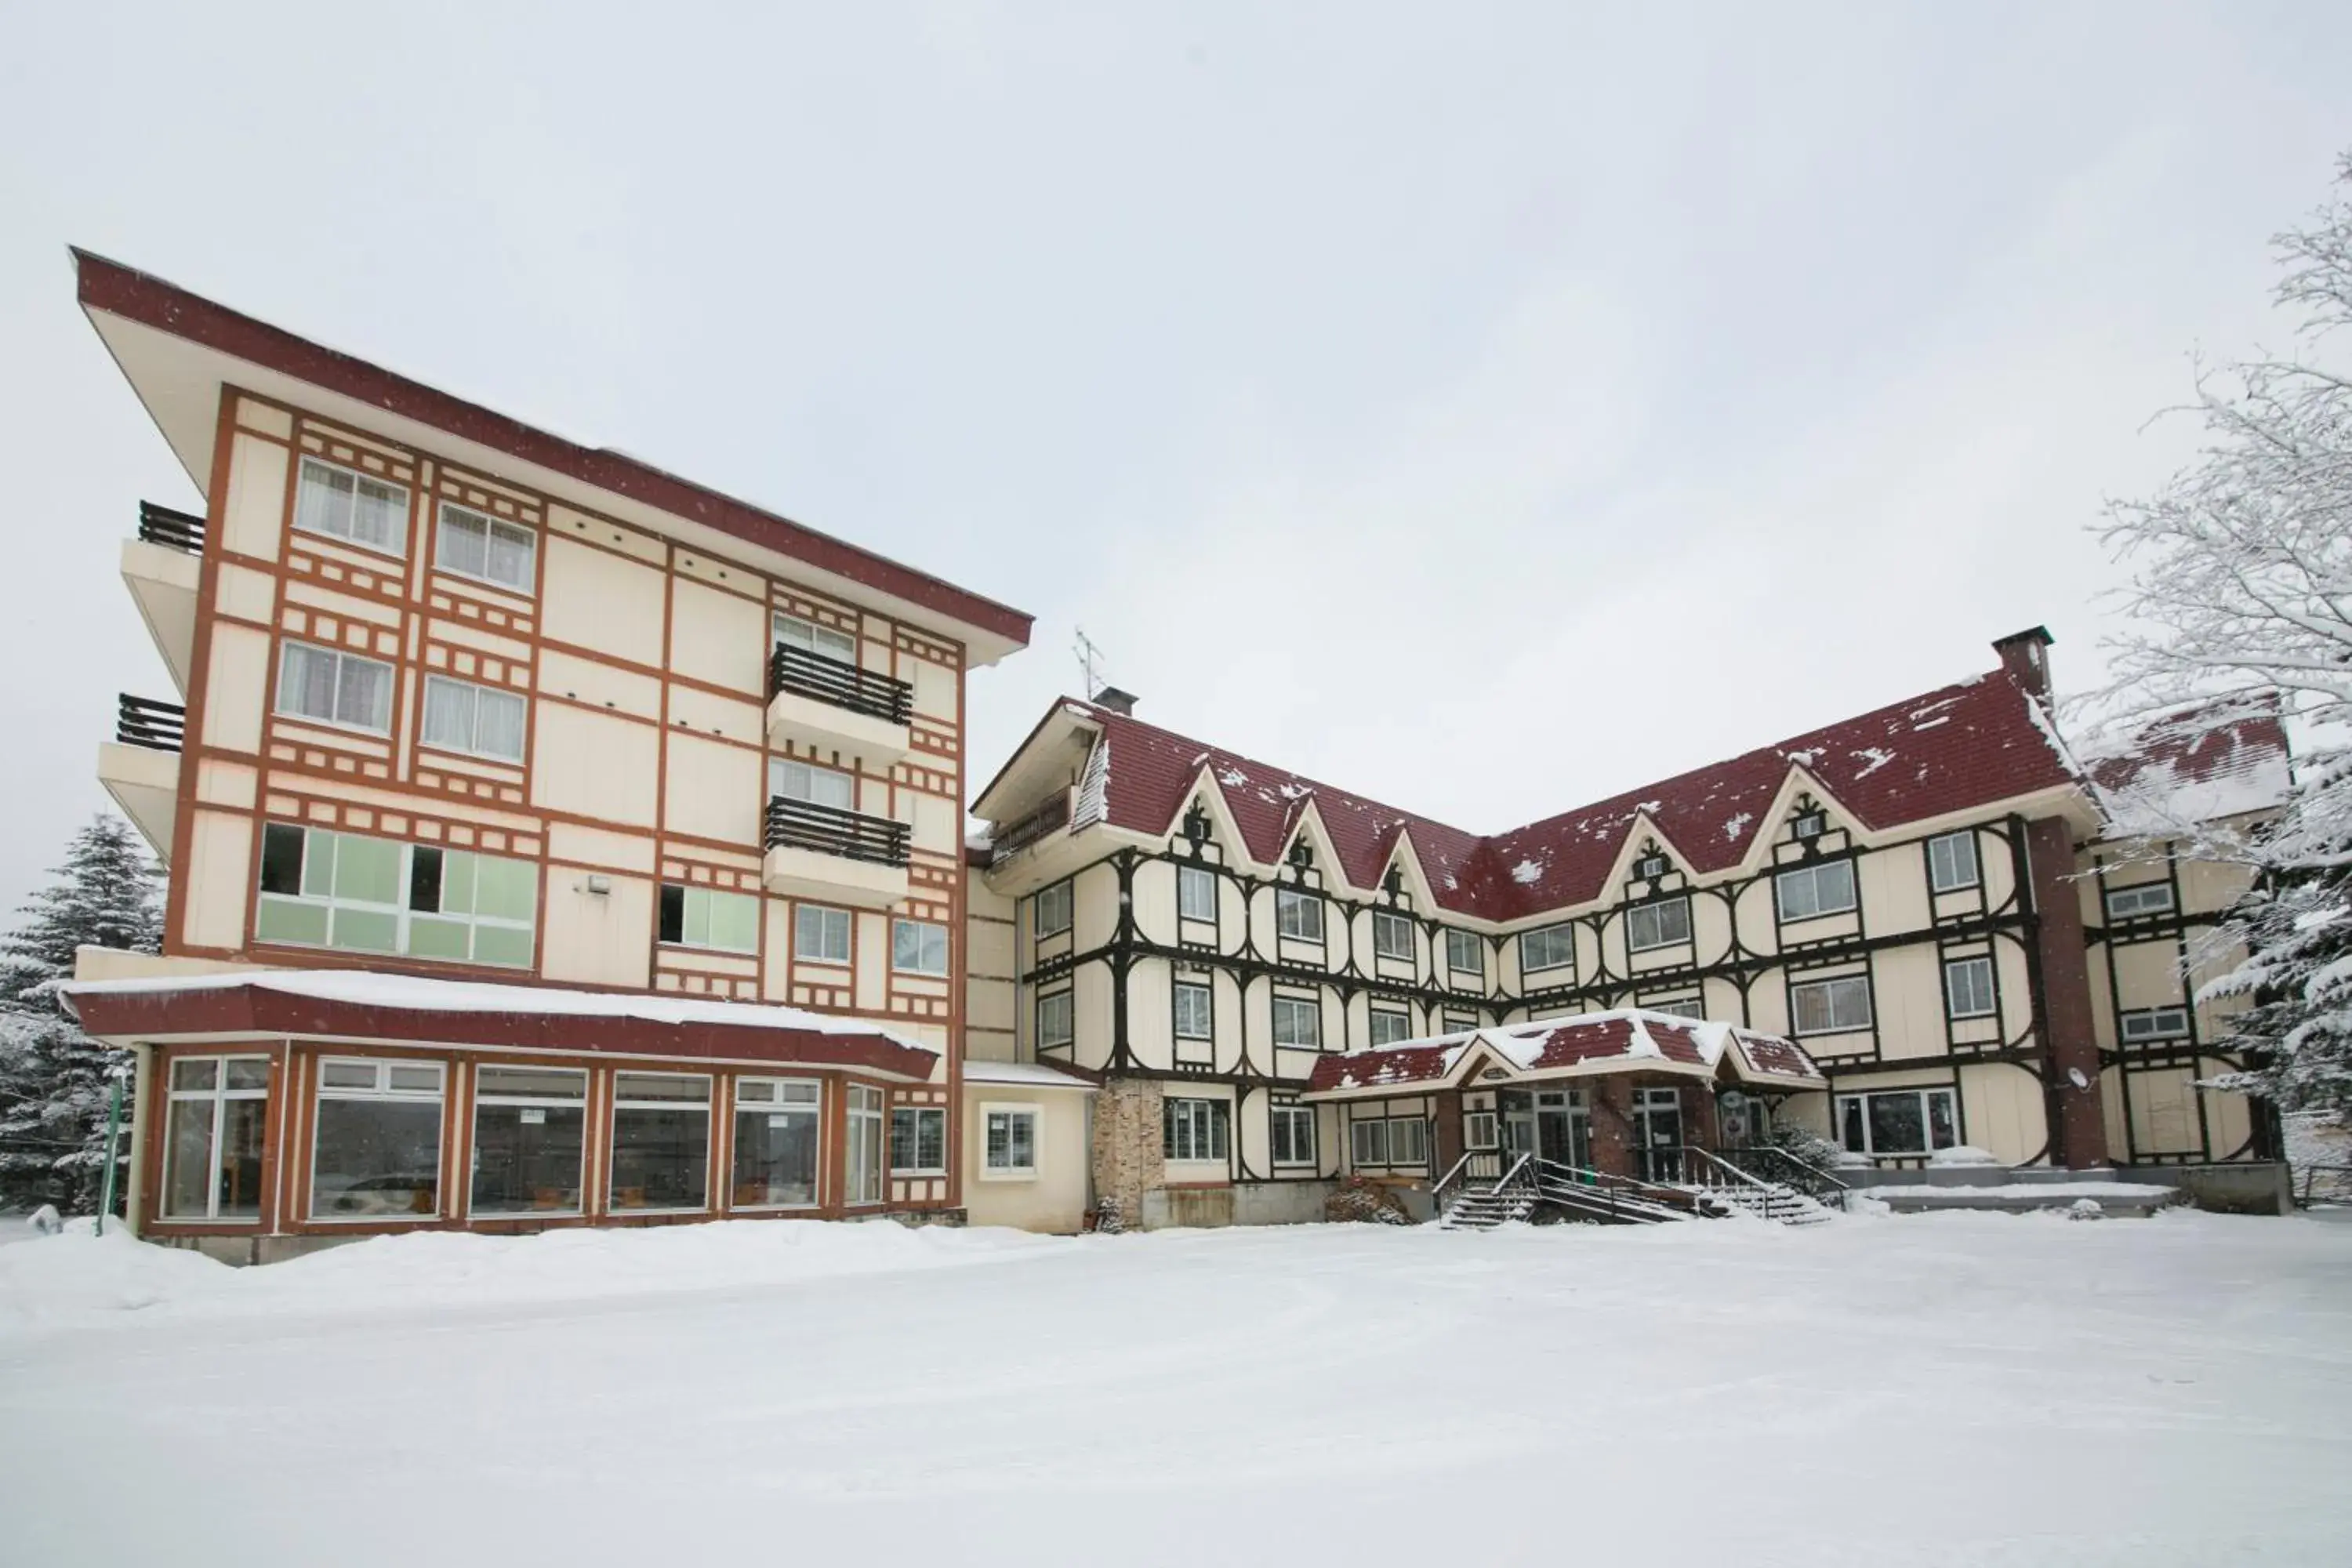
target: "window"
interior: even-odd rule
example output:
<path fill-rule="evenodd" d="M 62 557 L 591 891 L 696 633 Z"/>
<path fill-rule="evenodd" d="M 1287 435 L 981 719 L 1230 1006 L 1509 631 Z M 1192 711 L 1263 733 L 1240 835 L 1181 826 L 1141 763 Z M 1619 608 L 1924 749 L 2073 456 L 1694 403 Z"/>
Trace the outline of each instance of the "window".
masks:
<path fill-rule="evenodd" d="M 1641 879 L 1654 881 L 1665 876 L 1669 868 L 1668 859 L 1663 856 L 1654 855 L 1645 857 L 1639 861 L 1635 876 Z"/>
<path fill-rule="evenodd" d="M 2107 889 L 2104 898 L 2106 913 L 2111 920 L 2121 920 L 2171 911 L 2175 906 L 2173 890 L 2168 883 L 2157 882 Z"/>
<path fill-rule="evenodd" d="M 1392 1167 L 1422 1166 L 1427 1164 L 1427 1124 L 1425 1119 L 1415 1117 L 1408 1119 L 1391 1119 L 1388 1123 L 1388 1163 Z"/>
<path fill-rule="evenodd" d="M 1484 943 L 1478 936 L 1471 932 L 1450 930 L 1444 933 L 1447 968 L 1451 973 L 1482 976 L 1484 969 Z"/>
<path fill-rule="evenodd" d="M 1034 936 L 1040 939 L 1070 931 L 1073 922 L 1073 884 L 1067 880 L 1039 890 L 1033 902 L 1033 930 Z"/>
<path fill-rule="evenodd" d="M 708 1207 L 710 1079 L 702 1075 L 622 1072 L 614 1074 L 609 1206 L 614 1211 L 695 1211 Z"/>
<path fill-rule="evenodd" d="M 848 1089 L 847 1141 L 845 1157 L 846 1202 L 852 1205 L 881 1203 L 884 1190 L 882 1163 L 885 1156 L 883 1124 L 884 1094 L 879 1089 L 853 1085 Z"/>
<path fill-rule="evenodd" d="M 773 640 L 779 646 L 788 646 L 852 665 L 856 663 L 856 640 L 849 634 L 780 612 L 773 616 L 772 629 Z"/>
<path fill-rule="evenodd" d="M 1350 1152 L 1352 1164 L 1359 1168 L 1388 1165 L 1388 1122 L 1383 1120 L 1356 1121 L 1350 1124 Z"/>
<path fill-rule="evenodd" d="M 982 1119 L 984 1145 L 983 1175 L 997 1178 L 1033 1176 L 1037 1173 L 1037 1132 L 1038 1112 L 1034 1109 L 984 1107 Z"/>
<path fill-rule="evenodd" d="M 1319 896 L 1294 889 L 1276 889 L 1276 900 L 1278 934 L 1281 938 L 1319 942 L 1323 937 L 1323 904 Z"/>
<path fill-rule="evenodd" d="M 1684 943 L 1691 940 L 1691 917 L 1687 896 L 1633 906 L 1626 913 L 1628 951 L 1638 952 Z"/>
<path fill-rule="evenodd" d="M 1174 1032 L 1177 1038 L 1204 1040 L 1213 1038 L 1213 994 L 1210 984 L 1192 982 L 1177 982 L 1174 987 Z"/>
<path fill-rule="evenodd" d="M 1292 1104 L 1274 1106 L 1271 1110 L 1270 1138 L 1273 1164 L 1313 1166 L 1316 1163 L 1316 1112 L 1312 1108 Z"/>
<path fill-rule="evenodd" d="M 1853 861 L 1842 859 L 1782 871 L 1775 878 L 1775 893 L 1781 921 L 1794 921 L 1854 910 L 1856 902 Z"/>
<path fill-rule="evenodd" d="M 1954 1146 L 1958 1142 L 1952 1089 L 1938 1088 L 1838 1097 L 1838 1110 L 1842 1146 L 1852 1152 L 1875 1155 L 1918 1155 Z"/>
<path fill-rule="evenodd" d="M 770 759 L 770 795 L 847 811 L 856 810 L 856 781 L 849 773 L 786 758 Z"/>
<path fill-rule="evenodd" d="M 1948 1017 L 1957 1020 L 1994 1016 L 1996 1008 L 1993 961 L 1989 957 L 1979 956 L 1947 961 L 1943 966 L 1944 984 Z"/>
<path fill-rule="evenodd" d="M 1377 957 L 1410 961 L 1414 957 L 1413 927 L 1412 920 L 1406 915 L 1380 910 L 1372 914 L 1373 948 Z"/>
<path fill-rule="evenodd" d="M 1801 841 L 1820 837 L 1826 830 L 1826 819 L 1824 815 L 1819 812 L 1811 812 L 1797 816 L 1792 822 L 1792 837 Z"/>
<path fill-rule="evenodd" d="M 1217 917 L 1217 889 L 1215 873 L 1203 866 L 1182 866 L 1178 868 L 1178 901 L 1180 917 L 1183 919 L 1213 921 Z"/>
<path fill-rule="evenodd" d="M 336 650 L 289 640 L 283 644 L 275 710 L 278 714 L 388 735 L 394 672 L 391 664 Z"/>
<path fill-rule="evenodd" d="M 270 1064 L 266 1058 L 180 1058 L 170 1062 L 162 1218 L 200 1220 L 257 1219 L 260 1213 L 262 1164 Z"/>
<path fill-rule="evenodd" d="M 1066 1048 L 1073 1043 L 1074 1036 L 1073 992 L 1066 990 L 1038 997 L 1036 1005 L 1036 1028 L 1037 1045 L 1040 1049 Z"/>
<path fill-rule="evenodd" d="M 1870 1028 L 1873 1021 L 1868 977 L 1859 975 L 1790 984 L 1790 993 L 1794 1032 L 1800 1036 L 1833 1033 Z"/>
<path fill-rule="evenodd" d="M 845 966 L 851 962 L 852 923 L 848 910 L 803 903 L 796 908 L 793 915 L 794 957 L 801 962 Z"/>
<path fill-rule="evenodd" d="M 438 1215 L 444 1071 L 440 1063 L 326 1058 L 321 1062 L 313 1151 L 311 1212 L 316 1219 L 429 1217 Z"/>
<path fill-rule="evenodd" d="M 1223 1162 L 1228 1156 L 1229 1102 L 1220 1100 L 1171 1098 L 1165 1102 L 1164 1123 L 1166 1159 L 1176 1162 Z"/>
<path fill-rule="evenodd" d="M 1938 893 L 1977 887 L 1981 883 L 1976 837 L 1972 831 L 1960 831 L 1929 839 L 1927 846 L 1932 890 Z"/>
<path fill-rule="evenodd" d="M 534 589 L 536 535 L 531 530 L 446 500 L 439 505 L 436 563 L 437 568 L 529 594 Z"/>
<path fill-rule="evenodd" d="M 1443 1015 L 1441 1022 L 1444 1031 L 1448 1034 L 1465 1033 L 1477 1029 L 1480 1026 L 1480 1019 L 1474 1014 L 1447 1011 Z"/>
<path fill-rule="evenodd" d="M 564 1215 L 581 1212 L 587 1075 L 583 1071 L 483 1064 L 477 1069 L 469 1214 L 477 1215 L 516 1214 Z"/>
<path fill-rule="evenodd" d="M 255 932 L 257 941 L 528 969 L 533 960 L 539 870 L 531 862 L 271 822 L 265 825 Z"/>
<path fill-rule="evenodd" d="M 946 1167 L 946 1110 L 942 1107 L 895 1107 L 890 1113 L 889 1138 L 889 1163 L 892 1173 L 918 1175 L 944 1174 Z"/>
<path fill-rule="evenodd" d="M 658 939 L 666 943 L 742 952 L 756 952 L 759 943 L 759 900 L 753 895 L 726 892 L 701 886 L 665 883 L 661 888 Z"/>
<path fill-rule="evenodd" d="M 1700 997 L 1681 997 L 1642 1003 L 1642 1006 L 1649 1011 L 1696 1019 L 1704 1019 L 1706 1016 L 1704 1003 Z"/>
<path fill-rule="evenodd" d="M 1572 966 L 1574 956 L 1573 928 L 1566 923 L 1522 933 L 1519 938 L 1521 972 L 1528 973 Z"/>
<path fill-rule="evenodd" d="M 2178 1005 L 2126 1011 L 2119 1015 L 2119 1031 L 2123 1042 L 2132 1044 L 2189 1037 L 2190 1031 L 2189 1015 L 2186 1006 Z"/>
<path fill-rule="evenodd" d="M 1369 1012 L 1369 1039 L 1373 1047 L 1382 1046 L 1412 1037 L 1413 1026 L 1410 1014 L 1404 1011 L 1374 1007 Z"/>
<path fill-rule="evenodd" d="M 299 531 L 340 539 L 393 554 L 404 552 L 409 496 L 404 487 L 305 457 L 299 469 L 294 526 Z"/>
<path fill-rule="evenodd" d="M 743 1079 L 735 1082 L 735 1134 L 730 1202 L 737 1208 L 812 1207 L 819 1202 L 822 1086 L 809 1080 Z"/>
<path fill-rule="evenodd" d="M 1320 1049 L 1320 1002 L 1316 998 L 1285 996 L 1277 994 L 1272 998 L 1272 1026 L 1276 1045 Z"/>
<path fill-rule="evenodd" d="M 893 920 L 893 968 L 897 973 L 945 977 L 949 972 L 948 931 L 944 925 L 914 921 Z"/>
<path fill-rule="evenodd" d="M 1495 1111 L 1481 1111 L 1466 1112 L 1464 1121 L 1465 1147 L 1469 1149 L 1492 1149 L 1497 1146 L 1497 1121 Z"/>
<path fill-rule="evenodd" d="M 425 679 L 423 724 L 419 741 L 423 745 L 515 763 L 523 761 L 528 702 L 522 695 L 438 676 L 429 676 Z"/>

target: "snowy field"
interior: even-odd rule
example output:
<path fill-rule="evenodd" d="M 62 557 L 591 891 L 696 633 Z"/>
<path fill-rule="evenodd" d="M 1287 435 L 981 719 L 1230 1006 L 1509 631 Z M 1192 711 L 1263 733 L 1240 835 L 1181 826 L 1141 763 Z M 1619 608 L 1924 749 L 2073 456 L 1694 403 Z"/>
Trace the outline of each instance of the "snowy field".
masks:
<path fill-rule="evenodd" d="M 1739 1220 L 1650 1230 L 1515 1229 L 1486 1235 L 1327 1226 L 1061 1240 L 997 1234 L 757 1223 L 518 1240 L 415 1236 L 241 1273 L 122 1239 L 68 1236 L 0 1247 L 0 1563 L 367 1565 L 772 1563 L 1318 1565 L 1492 1563 L 2120 1564 L 2352 1564 L 2352 1225 L 2179 1215 L 2090 1224 L 1977 1214 L 1849 1220 L 1797 1232 Z"/>

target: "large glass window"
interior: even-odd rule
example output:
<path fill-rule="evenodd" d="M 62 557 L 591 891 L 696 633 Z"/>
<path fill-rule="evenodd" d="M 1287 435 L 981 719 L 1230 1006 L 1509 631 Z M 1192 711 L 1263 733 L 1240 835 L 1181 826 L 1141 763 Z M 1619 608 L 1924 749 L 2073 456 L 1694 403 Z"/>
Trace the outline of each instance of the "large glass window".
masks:
<path fill-rule="evenodd" d="M 340 650 L 290 640 L 283 642 L 275 710 L 278 714 L 388 735 L 394 673 L 391 664 Z"/>
<path fill-rule="evenodd" d="M 181 1220 L 243 1220 L 258 1218 L 261 1203 L 261 1174 L 270 1068 L 266 1058 L 180 1058 L 170 1062 L 162 1217 Z"/>
<path fill-rule="evenodd" d="M 395 1217 L 429 1217 L 438 1215 L 445 1069 L 440 1063 L 331 1058 L 321 1061 L 314 1142 L 310 1208 L 314 1218 L 329 1220 Z"/>
<path fill-rule="evenodd" d="M 1953 1090 L 1947 1087 L 1838 1097 L 1841 1142 L 1848 1151 L 1874 1155 L 1919 1155 L 1956 1145 L 1958 1137 Z"/>
<path fill-rule="evenodd" d="M 773 796 L 845 810 L 856 810 L 856 781 L 850 773 L 785 758 L 770 759 L 770 795 Z"/>
<path fill-rule="evenodd" d="M 1384 1167 L 1389 1163 L 1388 1144 L 1388 1121 L 1384 1120 L 1354 1121 L 1350 1125 L 1350 1152 L 1352 1164 L 1357 1167 Z"/>
<path fill-rule="evenodd" d="M 848 1090 L 847 1142 L 845 1166 L 848 1204 L 858 1205 L 880 1203 L 883 1197 L 884 1122 L 884 1093 L 878 1089 L 852 1085 Z"/>
<path fill-rule="evenodd" d="M 1072 926 L 1073 900 L 1073 885 L 1067 880 L 1039 890 L 1033 901 L 1033 934 L 1040 939 L 1069 931 Z"/>
<path fill-rule="evenodd" d="M 737 1208 L 814 1206 L 819 1201 L 822 1089 L 818 1081 L 745 1079 L 737 1080 L 731 1203 Z"/>
<path fill-rule="evenodd" d="M 983 1107 L 984 1172 L 991 1177 L 1013 1177 L 1035 1175 L 1037 1168 L 1037 1113 L 1034 1109 Z"/>
<path fill-rule="evenodd" d="M 889 1166 L 893 1174 L 925 1175 L 944 1173 L 946 1166 L 946 1110 L 940 1107 L 901 1107 L 891 1109 L 889 1131 Z"/>
<path fill-rule="evenodd" d="M 1940 836 L 1928 840 L 1927 847 L 1932 889 L 1938 893 L 1979 886 L 1980 873 L 1975 832 L 1962 831 Z"/>
<path fill-rule="evenodd" d="M 1872 1027 L 1873 1020 L 1869 984 L 1865 976 L 1857 975 L 1790 984 L 1790 989 L 1791 1013 L 1795 1034 L 1801 1036 L 1860 1030 Z"/>
<path fill-rule="evenodd" d="M 1323 937 L 1324 901 L 1318 895 L 1295 889 L 1282 888 L 1276 891 L 1276 908 L 1278 935 L 1282 938 L 1319 942 Z"/>
<path fill-rule="evenodd" d="M 477 1215 L 512 1214 L 567 1215 L 581 1211 L 586 1093 L 585 1071 L 484 1064 L 476 1070 L 470 1213 Z"/>
<path fill-rule="evenodd" d="M 666 883 L 661 888 L 658 938 L 666 943 L 741 952 L 756 952 L 759 945 L 759 901 L 756 896 L 725 891 L 695 885 Z"/>
<path fill-rule="evenodd" d="M 475 510 L 445 500 L 440 503 L 436 559 L 436 567 L 529 595 L 534 590 L 536 535 L 530 528 L 493 518 Z"/>
<path fill-rule="evenodd" d="M 778 611 L 773 617 L 773 639 L 779 645 L 789 646 L 852 665 L 856 663 L 856 641 L 851 636 L 839 630 Z"/>
<path fill-rule="evenodd" d="M 425 679 L 423 726 L 419 740 L 423 745 L 518 763 L 523 760 L 528 703 L 521 694 L 435 675 Z"/>
<path fill-rule="evenodd" d="M 307 457 L 300 463 L 294 524 L 299 531 L 336 538 L 396 555 L 404 552 L 409 492 L 399 485 Z"/>
<path fill-rule="evenodd" d="M 1039 1048 L 1067 1047 L 1074 1038 L 1073 993 L 1066 990 L 1039 996 L 1036 1003 L 1036 1038 Z"/>
<path fill-rule="evenodd" d="M 1948 1016 L 1955 1020 L 1989 1016 L 1996 1012 L 1993 962 L 1989 956 L 1977 956 L 1947 961 L 1943 968 Z"/>
<path fill-rule="evenodd" d="M 1312 1107 L 1291 1105 L 1275 1105 L 1271 1110 L 1271 1156 L 1275 1165 L 1313 1165 L 1316 1162 L 1316 1113 Z"/>
<path fill-rule="evenodd" d="M 898 973 L 943 977 L 949 973 L 948 930 L 944 925 L 907 920 L 893 921 L 893 969 Z"/>
<path fill-rule="evenodd" d="M 1638 952 L 1683 943 L 1691 941 L 1691 913 L 1687 896 L 1635 905 L 1626 911 L 1628 950 Z"/>
<path fill-rule="evenodd" d="M 1402 1010 L 1374 1007 L 1368 1014 L 1370 1043 L 1376 1047 L 1412 1037 L 1413 1026 L 1410 1013 Z"/>
<path fill-rule="evenodd" d="M 1445 933 L 1446 966 L 1451 973 L 1484 976 L 1485 942 L 1474 932 L 1449 930 Z"/>
<path fill-rule="evenodd" d="M 609 1207 L 614 1211 L 700 1211 L 708 1207 L 710 1079 L 701 1075 L 621 1072 L 614 1076 Z"/>
<path fill-rule="evenodd" d="M 1414 958 L 1413 924 L 1407 915 L 1381 910 L 1372 914 L 1373 946 L 1376 957 L 1409 961 Z"/>
<path fill-rule="evenodd" d="M 272 822 L 265 825 L 255 934 L 259 941 L 527 969 L 533 962 L 539 870 L 536 863 Z"/>
<path fill-rule="evenodd" d="M 1388 1123 L 1388 1163 L 1392 1167 L 1422 1166 L 1427 1164 L 1427 1122 L 1423 1117 L 1391 1119 Z"/>
<path fill-rule="evenodd" d="M 852 922 L 848 910 L 803 903 L 794 911 L 794 956 L 802 962 L 842 965 L 851 963 L 852 942 Z"/>
<path fill-rule="evenodd" d="M 1173 993 L 1174 1034 L 1178 1038 L 1202 1040 L 1213 1038 L 1213 994 L 1210 984 L 1192 982 L 1176 982 Z"/>
<path fill-rule="evenodd" d="M 1172 1162 L 1223 1162 L 1227 1158 L 1230 1107 L 1227 1100 L 1192 1098 L 1171 1098 L 1164 1101 L 1163 1122 L 1166 1158 Z"/>
<path fill-rule="evenodd" d="M 1518 937 L 1522 973 L 1531 973 L 1572 966 L 1574 955 L 1573 928 L 1566 923 L 1521 933 Z"/>
<path fill-rule="evenodd" d="M 1852 860 L 1839 859 L 1782 871 L 1775 878 L 1775 892 L 1781 921 L 1795 921 L 1853 910 L 1856 904 L 1855 883 Z"/>
<path fill-rule="evenodd" d="M 1276 1045 L 1320 1049 L 1320 1004 L 1317 998 L 1277 995 L 1272 997 L 1272 1027 Z"/>
<path fill-rule="evenodd" d="M 1180 918 L 1213 922 L 1217 917 L 1217 891 L 1215 875 L 1209 868 L 1198 866 L 1182 866 L 1178 868 L 1178 899 Z"/>

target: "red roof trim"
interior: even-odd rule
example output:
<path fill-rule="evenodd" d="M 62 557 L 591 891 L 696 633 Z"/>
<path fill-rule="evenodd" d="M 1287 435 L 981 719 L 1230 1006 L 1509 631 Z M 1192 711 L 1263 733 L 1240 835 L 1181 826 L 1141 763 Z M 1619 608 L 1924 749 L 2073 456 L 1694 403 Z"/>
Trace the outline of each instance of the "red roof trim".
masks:
<path fill-rule="evenodd" d="M 588 448 L 233 310 L 162 279 L 76 247 L 79 300 L 85 309 L 110 312 L 362 401 L 773 551 L 1025 646 L 1032 636 L 1033 616 L 829 535 L 612 451 Z"/>

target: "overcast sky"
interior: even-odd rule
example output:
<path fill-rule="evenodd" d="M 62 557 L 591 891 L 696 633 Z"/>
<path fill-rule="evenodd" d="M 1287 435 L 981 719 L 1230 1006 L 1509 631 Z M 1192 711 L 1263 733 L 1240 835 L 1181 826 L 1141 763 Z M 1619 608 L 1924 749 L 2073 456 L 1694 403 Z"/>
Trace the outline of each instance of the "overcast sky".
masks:
<path fill-rule="evenodd" d="M 2352 126 L 2352 6 L 2286 5 L 976 5 L 400 7 L 58 5 L 0 3 L 0 446 L 12 480 L 0 589 L 1 903 L 12 908 L 102 796 L 91 767 L 118 690 L 171 694 L 115 569 L 140 499 L 201 505 L 72 301 L 71 242 L 573 438 L 622 448 L 1034 613 L 1035 645 L 971 682 L 975 788 L 1077 672 L 1068 647 L 1083 625 L 1147 719 L 1477 830 L 1497 830 L 1989 668 L 1992 637 L 2046 621 L 2062 685 L 2091 680 L 2109 566 L 2085 531 L 2105 495 L 2144 490 L 2181 457 L 2191 431 L 2146 422 L 2188 391 L 2188 353 L 2280 339 L 2265 237 L 2316 204 Z"/>

